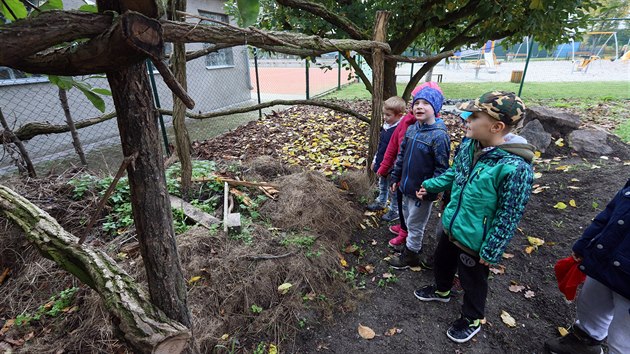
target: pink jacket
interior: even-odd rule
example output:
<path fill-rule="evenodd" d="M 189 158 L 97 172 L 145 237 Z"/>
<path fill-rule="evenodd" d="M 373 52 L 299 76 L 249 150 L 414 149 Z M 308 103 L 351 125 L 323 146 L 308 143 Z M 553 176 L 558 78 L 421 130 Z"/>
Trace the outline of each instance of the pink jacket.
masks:
<path fill-rule="evenodd" d="M 416 121 L 411 109 L 402 119 L 394 131 L 388 145 L 377 174 L 381 176 L 387 176 L 393 167 L 399 152 L 400 145 L 404 137 L 408 127 L 414 124 Z M 426 82 L 416 87 L 412 92 L 412 98 L 418 92 L 424 88 L 429 87 L 439 90 L 442 93 L 441 89 L 437 83 L 430 81 L 431 82 Z"/>

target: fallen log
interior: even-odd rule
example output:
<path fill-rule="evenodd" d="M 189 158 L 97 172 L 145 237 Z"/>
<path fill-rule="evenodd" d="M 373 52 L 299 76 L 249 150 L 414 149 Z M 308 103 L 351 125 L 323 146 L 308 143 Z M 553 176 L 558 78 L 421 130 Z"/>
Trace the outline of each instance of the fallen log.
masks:
<path fill-rule="evenodd" d="M 207 229 L 211 230 L 211 225 L 216 224 L 221 224 L 221 220 L 209 214 L 204 212 L 198 208 L 191 204 L 176 196 L 169 195 L 172 209 L 181 209 L 185 215 Z"/>
<path fill-rule="evenodd" d="M 191 336 L 190 331 L 183 325 L 169 318 L 149 301 L 148 297 L 136 282 L 105 253 L 87 246 L 78 244 L 79 238 L 64 230 L 54 218 L 9 188 L 0 184 L 0 211 L 23 229 L 28 240 L 36 246 L 43 256 L 54 261 L 61 267 L 74 275 L 100 295 L 107 309 L 124 336 L 124 340 L 138 353 L 181 353 Z"/>

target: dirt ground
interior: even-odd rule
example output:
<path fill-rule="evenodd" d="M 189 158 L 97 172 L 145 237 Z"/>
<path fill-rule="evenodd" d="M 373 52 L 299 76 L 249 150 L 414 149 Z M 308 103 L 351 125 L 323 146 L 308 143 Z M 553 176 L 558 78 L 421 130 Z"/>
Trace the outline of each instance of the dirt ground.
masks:
<path fill-rule="evenodd" d="M 461 295 L 446 303 L 424 303 L 414 298 L 413 291 L 420 286 L 433 283 L 433 273 L 429 269 L 420 272 L 392 270 L 382 259 L 391 254 L 386 245 L 391 236 L 386 226 L 354 234 L 353 242 L 365 250 L 363 258 L 348 255 L 347 259 L 351 266 L 372 264 L 375 268 L 374 273 L 358 277 L 365 280 L 365 287 L 357 301 L 356 311 L 338 314 L 331 322 L 313 325 L 300 333 L 299 342 L 294 351 L 301 353 L 327 352 L 334 353 L 379 353 L 383 352 L 418 353 L 542 353 L 545 338 L 558 335 L 557 327 L 568 327 L 572 322 L 575 312 L 575 304 L 567 302 L 557 288 L 553 267 L 556 261 L 569 255 L 571 246 L 591 220 L 606 204 L 630 177 L 630 167 L 619 162 L 611 163 L 603 161 L 583 162 L 567 171 L 555 170 L 554 164 L 547 173 L 547 166 L 536 166 L 543 174 L 535 183 L 550 188 L 532 196 L 517 233 L 506 251 L 515 257 L 503 260 L 504 274 L 491 275 L 486 312 L 487 323 L 471 342 L 464 344 L 453 343 L 444 334 L 451 321 L 459 316 Z M 435 228 L 438 217 L 435 208 L 425 238 L 425 254 L 431 252 L 436 245 Z M 533 236 L 545 240 L 545 244 L 529 255 L 524 250 L 529 244 L 525 236 Z M 360 324 L 372 328 L 378 336 L 372 340 L 365 340 L 359 337 L 357 328 Z M 509 328 L 501 321 L 500 314 L 504 309 L 517 320 L 517 328 Z M 387 273 L 395 274 L 399 281 L 387 283 L 385 287 L 379 286 L 378 281 Z M 559 200 L 567 204 L 573 199 L 578 207 L 559 210 L 553 207 Z M 512 284 L 524 285 L 527 289 L 517 293 L 509 292 L 508 287 Z M 393 328 L 401 329 L 400 333 L 389 336 L 384 333 Z M 531 299 L 524 296 L 525 290 L 531 290 L 535 294 Z"/>

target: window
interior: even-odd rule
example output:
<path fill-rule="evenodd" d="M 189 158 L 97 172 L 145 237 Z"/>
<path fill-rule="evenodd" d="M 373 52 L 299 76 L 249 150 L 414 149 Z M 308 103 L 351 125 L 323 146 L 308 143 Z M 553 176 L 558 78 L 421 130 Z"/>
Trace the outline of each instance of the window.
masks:
<path fill-rule="evenodd" d="M 218 50 L 217 52 L 210 53 L 205 56 L 205 64 L 207 68 L 234 67 L 233 51 L 231 47 Z M 229 21 L 228 16 L 224 14 L 215 13 L 199 10 L 199 15 L 203 17 L 209 18 L 218 21 L 228 23 Z M 201 21 L 202 24 L 209 25 L 218 25 L 217 23 L 208 21 Z M 214 44 L 204 43 L 203 46 L 204 49 L 214 46 Z"/>
<path fill-rule="evenodd" d="M 21 71 L 7 67 L 0 66 L 0 86 L 4 86 L 29 83 L 48 82 L 47 77 L 37 74 L 27 74 Z"/>

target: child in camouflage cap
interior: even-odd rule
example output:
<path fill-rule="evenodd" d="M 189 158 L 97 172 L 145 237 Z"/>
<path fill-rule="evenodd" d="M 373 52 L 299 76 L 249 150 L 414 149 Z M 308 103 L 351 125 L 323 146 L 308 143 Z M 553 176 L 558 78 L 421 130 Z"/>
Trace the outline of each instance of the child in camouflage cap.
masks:
<path fill-rule="evenodd" d="M 424 181 L 417 197 L 422 198 L 428 193 L 437 193 L 452 189 L 451 199 L 443 213 L 442 221 L 444 229 L 435 252 L 434 270 L 435 284 L 426 286 L 415 291 L 415 296 L 422 301 L 432 301 L 449 302 L 450 290 L 454 277 L 457 272 L 464 292 L 461 317 L 448 328 L 447 335 L 451 340 L 460 343 L 466 342 L 479 332 L 484 315 L 488 286 L 489 265 L 498 263 L 520 220 L 530 195 L 533 178 L 531 163 L 535 149 L 523 138 L 510 132 L 525 115 L 525 107 L 522 100 L 512 92 L 494 91 L 484 94 L 476 100 L 461 104 L 458 109 L 472 113 L 466 120 L 466 136 L 468 140 L 462 143 L 451 167 L 441 176 Z"/>

